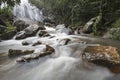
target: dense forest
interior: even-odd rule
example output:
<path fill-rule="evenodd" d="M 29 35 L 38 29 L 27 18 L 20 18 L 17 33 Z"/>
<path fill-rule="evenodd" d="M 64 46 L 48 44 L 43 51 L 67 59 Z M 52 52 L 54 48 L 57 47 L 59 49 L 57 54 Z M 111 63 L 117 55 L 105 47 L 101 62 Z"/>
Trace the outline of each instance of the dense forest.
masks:
<path fill-rule="evenodd" d="M 113 36 L 113 38 L 118 39 L 120 39 L 120 34 L 119 36 L 120 31 L 117 30 L 119 29 L 115 29 L 118 31 L 111 30 L 110 28 L 118 28 L 120 27 L 120 1 L 118 0 L 113 0 L 115 1 L 111 0 L 29 0 L 38 7 L 40 8 L 44 8 L 48 11 L 47 15 L 48 14 L 52 13 L 54 16 L 55 21 L 59 23 L 64 23 L 68 25 L 74 26 L 75 28 L 75 26 L 79 27 L 82 26 L 88 21 L 92 18 L 96 18 L 96 19 L 93 25 L 93 32 L 95 35 L 99 35 L 104 32 L 108 31 L 110 31 L 110 32 Z M 103 32 L 101 32 L 102 30 Z"/>
<path fill-rule="evenodd" d="M 85 0 L 29 0 L 32 4 L 38 7 L 39 9 L 43 10 L 45 16 L 51 16 L 51 14 L 55 22 L 56 23 L 58 24 L 63 23 L 67 25 L 67 26 L 78 27 L 83 28 L 86 23 L 91 19 L 94 18 L 94 22 L 92 26 L 92 30 L 89 32 L 92 33 L 94 35 L 102 35 L 107 32 L 111 34 L 112 36 L 112 38 L 120 40 L 120 34 L 119 36 L 120 31 L 119 26 L 120 28 L 120 1 L 118 0 Z M 0 4 L 2 3 L 6 3 L 9 5 L 5 8 L 0 9 L 0 15 L 4 13 L 4 14 L 9 15 L 11 15 L 10 12 L 11 9 L 9 8 L 15 5 L 15 3 L 19 3 L 21 1 L 19 0 L 2 0 Z"/>

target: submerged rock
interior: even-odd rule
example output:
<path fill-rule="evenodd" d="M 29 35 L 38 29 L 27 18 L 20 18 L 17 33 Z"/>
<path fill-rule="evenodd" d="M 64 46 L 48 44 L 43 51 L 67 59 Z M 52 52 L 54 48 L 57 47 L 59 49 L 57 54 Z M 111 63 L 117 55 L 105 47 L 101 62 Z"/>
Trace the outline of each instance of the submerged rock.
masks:
<path fill-rule="evenodd" d="M 66 45 L 72 40 L 68 38 L 64 38 L 64 39 L 59 40 L 59 44 Z"/>
<path fill-rule="evenodd" d="M 39 36 L 42 37 L 46 37 L 50 36 L 50 33 L 49 35 L 47 31 L 43 31 L 43 30 L 39 32 Z"/>
<path fill-rule="evenodd" d="M 29 37 L 37 35 L 36 34 L 40 29 L 40 27 L 38 25 L 34 24 L 32 25 L 31 25 L 28 27 L 24 29 L 24 30 L 17 34 L 15 39 L 23 39 Z"/>
<path fill-rule="evenodd" d="M 41 57 L 43 57 L 51 54 L 55 51 L 54 48 L 50 47 L 52 46 L 46 45 L 46 48 L 42 50 L 44 51 L 38 52 L 36 53 L 35 51 L 33 54 L 25 56 L 22 57 L 15 61 L 20 62 L 30 62 L 28 61 L 39 59 Z"/>
<path fill-rule="evenodd" d="M 23 45 L 25 46 L 31 44 L 29 42 L 25 41 L 23 41 L 22 44 Z"/>
<path fill-rule="evenodd" d="M 31 46 L 36 46 L 42 44 L 42 42 L 38 41 L 32 44 L 34 45 Z"/>
<path fill-rule="evenodd" d="M 22 55 L 32 54 L 34 51 L 35 50 L 23 50 L 25 51 L 21 50 L 11 49 L 9 49 L 8 54 L 9 57 L 21 56 Z"/>

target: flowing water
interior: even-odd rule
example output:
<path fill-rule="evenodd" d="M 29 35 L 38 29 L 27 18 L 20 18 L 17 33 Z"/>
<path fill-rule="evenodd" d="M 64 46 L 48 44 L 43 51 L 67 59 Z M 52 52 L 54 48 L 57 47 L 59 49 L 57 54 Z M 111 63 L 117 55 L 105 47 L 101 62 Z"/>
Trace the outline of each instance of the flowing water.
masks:
<path fill-rule="evenodd" d="M 40 38 L 37 33 L 36 36 L 27 38 L 22 40 L 15 40 L 13 39 L 0 42 L 0 80 L 120 80 L 120 75 L 118 74 L 114 74 L 112 73 L 106 68 L 87 63 L 81 59 L 81 54 L 86 46 L 91 45 L 100 45 L 98 44 L 109 45 L 114 46 L 120 49 L 120 42 L 107 39 L 97 38 L 88 37 L 77 35 L 67 35 L 67 33 L 65 31 L 59 30 L 45 26 L 46 27 L 46 31 L 54 37 L 44 37 Z M 51 55 L 44 57 L 37 59 L 39 60 L 34 60 L 28 63 L 17 63 L 16 60 L 18 57 L 13 58 L 9 58 L 7 55 L 9 49 L 19 49 L 26 50 L 31 49 L 29 50 L 36 49 L 40 49 L 44 47 L 44 44 L 48 44 L 48 45 L 52 46 L 55 50 L 55 51 L 56 52 Z M 25 5 L 30 6 L 30 5 L 27 0 L 20 0 L 22 1 L 20 6 L 16 5 L 15 8 L 19 7 L 22 11 L 23 9 L 22 5 L 23 6 L 25 7 Z M 41 41 L 43 44 L 43 45 L 35 46 L 33 48 L 32 43 L 36 42 L 37 41 Z M 64 45 L 64 40 L 68 38 L 72 40 L 72 42 L 67 45 Z M 22 41 L 27 41 L 31 43 L 31 45 L 27 46 L 22 46 Z M 21 17 L 26 17 L 24 11 L 22 12 L 21 10 L 20 15 L 16 15 L 16 16 Z M 86 41 L 87 43 L 88 44 L 79 43 L 80 40 Z"/>
<path fill-rule="evenodd" d="M 23 18 L 28 18 L 32 20 L 41 21 L 44 19 L 43 15 L 41 10 L 40 10 L 36 7 L 31 5 L 28 0 L 21 0 L 21 3 L 16 5 L 15 6 L 13 10 L 13 14 L 18 17 Z"/>
<path fill-rule="evenodd" d="M 119 76 L 112 73 L 107 69 L 103 67 L 96 66 L 92 64 L 88 64 L 81 60 L 81 54 L 84 48 L 89 45 L 99 45 L 96 43 L 100 43 L 105 42 L 102 44 L 106 43 L 106 45 L 113 45 L 117 47 L 118 45 L 120 48 L 120 44 L 119 44 L 115 41 L 99 39 L 100 38 L 93 38 L 81 36 L 72 35 L 68 35 L 62 32 L 63 33 L 58 32 L 54 29 L 52 28 L 46 27 L 47 31 L 52 35 L 56 37 L 52 38 L 48 37 L 41 38 L 37 36 L 28 38 L 21 40 L 9 40 L 1 42 L 0 43 L 0 80 L 110 80 L 114 79 L 119 80 L 120 78 Z M 22 41 L 26 41 L 24 40 L 29 41 L 32 43 L 33 43 L 36 41 L 41 41 L 45 44 L 48 44 L 55 48 L 55 53 L 49 56 L 43 57 L 38 60 L 32 61 L 29 63 L 16 63 L 16 58 L 8 58 L 6 52 L 7 54 L 8 49 L 38 49 L 44 46 L 42 46 L 42 45 L 34 47 L 30 46 L 32 45 L 26 46 L 22 46 L 21 43 Z M 70 43 L 67 45 L 62 45 L 65 43 L 60 40 L 68 38 L 74 41 L 75 40 L 82 40 L 90 42 L 89 44 L 81 44 L 77 42 Z"/>

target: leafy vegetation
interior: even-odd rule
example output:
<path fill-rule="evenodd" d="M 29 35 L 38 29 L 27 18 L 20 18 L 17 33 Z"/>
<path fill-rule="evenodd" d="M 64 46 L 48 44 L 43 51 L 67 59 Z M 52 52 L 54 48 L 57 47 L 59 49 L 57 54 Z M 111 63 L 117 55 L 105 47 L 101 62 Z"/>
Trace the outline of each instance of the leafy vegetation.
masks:
<path fill-rule="evenodd" d="M 93 26 L 93 33 L 96 34 L 100 33 L 101 31 L 104 32 L 102 31 L 107 31 L 108 28 L 114 27 L 119 25 L 120 23 L 119 24 L 120 12 L 120 0 L 113 0 L 115 1 L 111 0 L 29 0 L 38 7 L 40 6 L 40 8 L 45 8 L 45 9 L 50 11 L 54 16 L 55 21 L 57 21 L 57 23 L 63 23 L 74 26 L 81 26 L 81 25 L 83 26 L 86 22 L 90 20 L 91 18 L 96 17 L 96 20 Z"/>
<path fill-rule="evenodd" d="M 47 15 L 52 14 L 56 23 L 63 23 L 74 27 L 78 26 L 79 27 L 84 26 L 86 22 L 90 20 L 92 18 L 96 17 L 96 19 L 92 27 L 92 32 L 93 30 L 94 35 L 99 35 L 99 34 L 104 32 L 111 28 L 119 28 L 120 26 L 120 0 L 88 0 L 28 0 L 32 3 L 39 8 L 42 9 L 46 16 Z M 4 3 L 5 4 L 7 4 L 7 7 L 3 8 L 0 8 L 0 15 L 4 13 L 4 14 L 9 15 L 11 15 L 10 10 L 11 12 L 11 6 L 12 8 L 15 4 L 20 2 L 20 0 L 0 0 L 0 5 Z M 117 33 L 114 35 L 112 34 L 113 36 L 119 37 L 120 35 L 120 34 Z M 116 35 L 117 34 L 117 36 Z"/>
<path fill-rule="evenodd" d="M 16 30 L 15 27 L 12 26 L 12 23 L 11 25 L 9 19 L 12 15 L 12 7 L 16 4 L 20 2 L 20 0 L 0 0 L 0 18 L 1 24 L 0 22 L 0 27 L 2 27 L 4 26 L 3 30 L 2 28 L 1 28 L 2 30 L 0 32 L 0 36 L 5 35 L 10 35 L 8 34 Z M 4 25 L 3 26 L 3 24 L 4 24 Z"/>
<path fill-rule="evenodd" d="M 112 28 L 108 30 L 114 40 L 115 39 L 120 40 L 120 18 L 116 20 L 111 26 Z"/>
<path fill-rule="evenodd" d="M 2 7 L 4 8 L 0 9 L 0 15 L 4 14 L 6 16 L 11 16 L 12 15 L 12 11 L 10 7 Z"/>
<path fill-rule="evenodd" d="M 12 11 L 11 13 L 12 9 L 12 8 L 15 4 L 20 2 L 20 0 L 0 0 L 0 15 L 5 14 L 3 15 L 10 16 L 12 15 Z"/>
<path fill-rule="evenodd" d="M 16 29 L 16 28 L 12 26 L 9 22 L 5 22 L 7 23 L 7 26 L 4 32 L 7 33 L 13 31 L 17 30 Z"/>
<path fill-rule="evenodd" d="M 7 6 L 11 6 L 12 8 L 15 4 L 20 2 L 20 0 L 0 0 L 0 5 L 5 4 Z"/>

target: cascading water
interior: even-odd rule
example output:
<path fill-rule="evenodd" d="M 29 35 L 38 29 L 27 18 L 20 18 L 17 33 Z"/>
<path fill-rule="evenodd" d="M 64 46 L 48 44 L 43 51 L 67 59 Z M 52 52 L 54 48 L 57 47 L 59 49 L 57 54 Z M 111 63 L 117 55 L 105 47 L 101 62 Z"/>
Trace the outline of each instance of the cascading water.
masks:
<path fill-rule="evenodd" d="M 35 37 L 31 37 L 21 40 L 14 40 L 14 42 L 9 40 L 8 41 L 4 41 L 0 43 L 1 44 L 0 49 L 0 54 L 1 52 L 3 53 L 8 51 L 5 51 L 11 48 L 12 49 L 27 49 L 27 50 L 31 48 L 32 49 L 38 49 L 38 52 L 42 46 L 42 45 L 35 46 L 35 47 L 30 45 L 28 46 L 22 46 L 21 43 L 23 40 L 30 41 L 31 44 L 35 42 L 36 41 L 40 41 L 44 44 L 47 44 L 55 48 L 55 52 L 53 55 L 40 58 L 40 59 L 33 61 L 32 61 L 29 63 L 22 64 L 18 64 L 15 62 L 16 58 L 14 59 L 10 59 L 5 57 L 5 55 L 0 55 L 0 78 L 1 76 L 0 80 L 110 80 L 106 78 L 112 76 L 114 79 L 114 76 L 105 68 L 93 65 L 87 65 L 85 68 L 85 64 L 80 57 L 83 50 L 87 44 L 83 44 L 78 43 L 76 42 L 66 45 L 62 45 L 59 40 L 69 38 L 72 40 L 86 38 L 87 40 L 87 37 L 83 37 L 74 35 L 66 35 L 68 34 L 63 31 L 61 33 L 61 27 L 59 28 L 60 30 L 57 28 L 57 32 L 54 28 L 50 28 L 46 27 L 46 31 L 50 34 L 54 36 L 53 38 L 47 37 L 42 37 L 42 38 L 37 36 Z M 91 38 L 91 40 L 97 40 L 92 38 Z M 88 45 L 92 45 L 94 44 L 88 44 Z M 64 27 L 62 24 L 61 26 L 63 26 L 64 29 Z M 65 34 L 62 34 L 63 33 Z"/>
<path fill-rule="evenodd" d="M 120 79 L 119 75 L 118 74 L 116 79 L 116 75 L 113 75 L 107 68 L 101 67 L 94 65 L 86 65 L 82 59 L 81 58 L 81 54 L 84 49 L 87 45 L 98 45 L 96 44 L 80 44 L 79 42 L 75 42 L 74 40 L 79 40 L 83 39 L 84 40 L 88 40 L 88 42 L 100 43 L 101 44 L 102 42 L 108 44 L 117 45 L 115 46 L 120 47 L 120 44 L 119 46 L 118 42 L 114 42 L 107 40 L 93 38 L 80 36 L 74 35 L 68 35 L 68 30 L 66 30 L 64 25 L 59 25 L 56 29 L 48 27 L 45 26 L 46 30 L 51 36 L 49 37 L 39 37 L 38 34 L 35 36 L 20 40 L 9 40 L 1 42 L 0 43 L 0 80 L 115 80 Z M 30 63 L 20 64 L 15 62 L 16 60 L 16 58 L 8 58 L 7 54 L 6 54 L 9 49 L 17 49 L 26 50 L 33 49 L 37 51 L 38 49 L 38 51 L 44 47 L 45 47 L 45 44 L 52 46 L 55 50 L 55 53 L 49 56 L 39 58 L 38 60 L 31 61 Z M 28 18 L 33 20 L 42 21 L 43 19 L 42 12 L 34 6 L 30 6 L 32 5 L 27 1 L 29 0 L 21 0 L 21 1 L 20 5 L 16 5 L 14 8 L 13 12 L 15 16 L 22 18 Z M 61 41 L 66 39 L 68 38 L 72 40 L 73 40 L 73 42 L 66 45 L 64 45 L 64 40 L 63 42 Z M 24 41 L 26 41 L 30 42 L 30 45 L 28 46 L 23 46 L 21 43 Z M 39 41 L 43 42 L 42 43 L 42 45 L 34 46 L 32 46 L 33 43 Z M 108 78 L 110 77 L 111 79 Z"/>
<path fill-rule="evenodd" d="M 43 21 L 43 17 L 44 18 L 41 10 L 40 10 L 36 7 L 31 5 L 28 0 L 21 0 L 21 3 L 14 6 L 13 10 L 13 14 L 17 17 L 22 18 L 28 18 L 32 20 L 39 21 Z"/>

